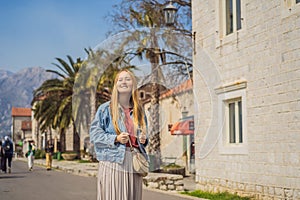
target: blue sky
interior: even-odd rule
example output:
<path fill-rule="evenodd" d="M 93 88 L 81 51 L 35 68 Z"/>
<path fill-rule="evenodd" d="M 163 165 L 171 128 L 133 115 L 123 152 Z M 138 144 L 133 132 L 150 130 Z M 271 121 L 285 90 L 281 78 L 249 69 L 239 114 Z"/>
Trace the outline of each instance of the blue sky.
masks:
<path fill-rule="evenodd" d="M 86 55 L 84 48 L 95 47 L 105 39 L 105 35 L 109 29 L 110 24 L 104 18 L 112 8 L 112 5 L 119 3 L 122 0 L 51 0 L 47 1 L 39 0 L 9 0 L 5 1 L 0 1 L 0 70 L 7 70 L 15 72 L 28 67 L 41 67 L 48 69 L 55 67 L 52 63 L 56 62 L 55 58 L 58 57 L 66 60 L 69 54 L 74 60 L 79 57 L 84 58 Z"/>

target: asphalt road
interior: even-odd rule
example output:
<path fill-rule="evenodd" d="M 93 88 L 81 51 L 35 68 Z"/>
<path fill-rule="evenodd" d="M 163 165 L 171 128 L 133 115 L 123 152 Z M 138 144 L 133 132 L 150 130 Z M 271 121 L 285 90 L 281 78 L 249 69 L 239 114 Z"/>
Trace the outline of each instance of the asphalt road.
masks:
<path fill-rule="evenodd" d="M 34 167 L 33 171 L 28 171 L 27 164 L 26 162 L 14 160 L 12 164 L 12 174 L 0 174 L 0 200 L 25 200 L 23 199 L 37 200 L 96 200 L 96 177 L 87 177 L 70 174 L 57 170 L 47 171 L 44 167 L 36 166 Z M 143 200 L 183 200 L 182 196 L 171 195 L 166 192 L 158 192 L 144 189 L 143 194 Z"/>
<path fill-rule="evenodd" d="M 96 199 L 96 179 L 87 177 L 73 175 L 69 174 L 59 171 L 48 171 L 44 168 L 36 166 L 34 167 L 33 171 L 28 171 L 27 163 L 20 161 L 14 161 L 12 164 L 12 174 L 0 174 L 0 200 L 21 200 L 25 199 L 36 200 L 44 199 L 42 200 L 91 200 Z"/>

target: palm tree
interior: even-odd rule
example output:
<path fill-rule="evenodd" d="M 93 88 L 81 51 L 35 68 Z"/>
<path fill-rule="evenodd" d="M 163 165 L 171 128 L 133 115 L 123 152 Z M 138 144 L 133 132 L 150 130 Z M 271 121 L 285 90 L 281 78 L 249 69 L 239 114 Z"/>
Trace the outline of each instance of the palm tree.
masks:
<path fill-rule="evenodd" d="M 123 56 L 115 52 L 113 53 L 100 49 L 95 50 L 89 49 L 85 49 L 86 53 L 88 54 L 88 58 L 83 62 L 79 72 L 77 75 L 73 93 L 73 115 L 75 123 L 80 133 L 88 133 L 89 129 L 89 125 L 93 119 L 95 115 L 97 107 L 102 103 L 103 103 L 111 99 L 110 98 L 113 86 L 113 81 L 118 71 L 125 68 L 131 70 L 136 68 L 133 66 L 128 66 Z"/>
<path fill-rule="evenodd" d="M 187 59 L 179 53 L 181 49 L 178 45 L 180 44 L 173 33 L 178 31 L 182 37 L 182 34 L 191 36 L 190 31 L 184 29 L 185 27 L 189 29 L 189 21 L 187 24 L 181 23 L 184 21 L 178 21 L 176 25 L 171 29 L 164 29 L 165 33 L 159 33 L 158 28 L 164 27 L 163 16 L 163 8 L 166 2 L 150 0 L 149 1 L 139 0 L 134 1 L 130 0 L 123 0 L 111 16 L 117 28 L 124 30 L 125 27 L 129 27 L 137 30 L 123 41 L 133 47 L 132 43 L 139 41 L 134 54 L 142 59 L 148 60 L 151 64 L 151 81 L 152 87 L 151 96 L 150 119 L 149 136 L 150 138 L 149 148 L 150 162 L 152 157 L 152 170 L 156 170 L 160 167 L 161 159 L 160 139 L 159 108 L 159 94 L 160 96 L 158 76 L 162 74 L 161 66 L 169 65 L 170 69 L 173 65 L 172 74 L 176 73 L 180 75 L 190 75 L 192 65 L 191 59 Z M 191 3 L 190 0 L 176 0 L 175 2 L 180 6 L 188 8 L 186 9 L 180 9 L 187 13 L 183 15 L 189 15 Z M 161 49 L 162 43 L 159 39 L 159 34 L 163 36 L 164 46 L 170 50 Z M 150 31 L 147 33 L 140 31 L 139 27 L 148 27 Z M 122 46 L 126 46 L 124 43 Z M 125 50 L 126 55 L 126 47 Z"/>
<path fill-rule="evenodd" d="M 72 102 L 73 88 L 76 76 L 82 64 L 82 60 L 78 58 L 76 62 L 69 56 L 67 56 L 68 60 L 70 64 L 59 58 L 55 58 L 60 64 L 53 63 L 60 71 L 50 70 L 45 71 L 50 72 L 55 74 L 60 78 L 45 81 L 39 88 L 34 91 L 34 101 L 39 100 L 36 104 L 35 109 L 35 117 L 41 125 L 41 130 L 46 130 L 47 127 L 58 128 L 60 133 L 61 141 L 61 151 L 65 151 L 65 136 L 66 132 L 70 125 L 72 125 L 73 131 L 74 140 L 73 146 L 75 151 L 79 151 L 80 146 L 79 138 L 72 114 Z"/>

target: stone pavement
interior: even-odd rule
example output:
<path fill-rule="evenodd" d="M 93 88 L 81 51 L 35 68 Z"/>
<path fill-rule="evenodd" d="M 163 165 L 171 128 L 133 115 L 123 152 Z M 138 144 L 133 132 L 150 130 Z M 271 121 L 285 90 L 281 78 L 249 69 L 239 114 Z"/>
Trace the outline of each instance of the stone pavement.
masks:
<path fill-rule="evenodd" d="M 53 159 L 52 165 L 52 169 L 55 170 L 60 170 L 69 173 L 82 176 L 93 177 L 97 177 L 98 163 L 79 163 L 78 160 L 72 161 L 61 160 L 59 161 L 55 159 Z M 192 191 L 196 189 L 196 185 L 194 181 L 195 180 L 195 176 L 193 174 L 189 174 L 185 177 L 182 179 L 184 190 L 188 191 Z M 170 194 L 178 195 L 179 193 L 175 191 L 174 192 L 164 191 L 157 189 L 152 189 L 145 187 L 144 188 L 144 189 L 159 192 L 166 192 Z M 34 163 L 35 165 L 44 166 L 46 162 L 45 159 L 35 159 Z M 146 177 L 153 176 L 158 176 L 158 173 L 148 173 L 150 174 Z M 24 162 L 28 162 L 26 158 L 17 158 L 19 160 L 23 160 Z M 193 197 L 189 198 L 189 196 L 185 195 L 183 195 L 189 199 L 200 199 Z M 161 175 L 165 175 L 167 174 L 163 174 Z"/>

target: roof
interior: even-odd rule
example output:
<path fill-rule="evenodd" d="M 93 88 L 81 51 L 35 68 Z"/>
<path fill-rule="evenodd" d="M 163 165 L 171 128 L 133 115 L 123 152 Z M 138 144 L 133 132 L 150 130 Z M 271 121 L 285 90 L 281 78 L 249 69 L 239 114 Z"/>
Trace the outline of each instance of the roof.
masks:
<path fill-rule="evenodd" d="M 21 130 L 32 130 L 32 124 L 31 120 L 27 121 L 22 121 L 21 128 Z"/>
<path fill-rule="evenodd" d="M 31 117 L 31 108 L 22 108 L 12 107 L 12 116 L 15 117 Z"/>
<path fill-rule="evenodd" d="M 179 85 L 178 86 L 171 89 L 167 91 L 162 94 L 161 94 L 160 98 L 165 98 L 169 97 L 173 95 L 177 95 L 183 92 L 186 92 L 192 89 L 193 88 L 193 84 L 191 79 L 188 79 L 188 80 Z"/>

